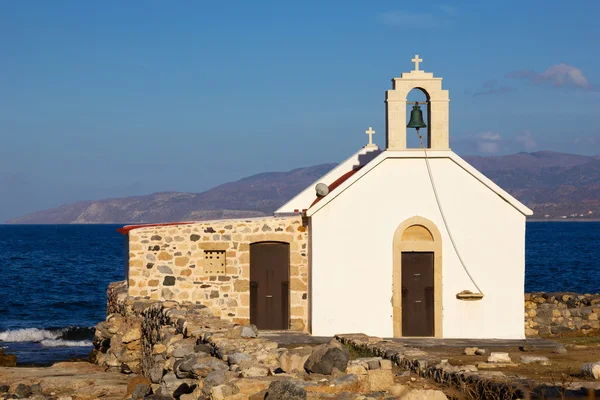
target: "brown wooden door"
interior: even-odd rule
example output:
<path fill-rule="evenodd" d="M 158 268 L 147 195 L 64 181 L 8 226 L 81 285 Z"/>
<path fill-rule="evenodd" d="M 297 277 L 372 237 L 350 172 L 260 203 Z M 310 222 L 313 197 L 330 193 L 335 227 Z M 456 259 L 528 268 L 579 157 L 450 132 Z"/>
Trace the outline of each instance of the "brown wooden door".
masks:
<path fill-rule="evenodd" d="M 415 337 L 430 337 L 434 336 L 434 252 L 402 252 L 402 336 Z"/>
<path fill-rule="evenodd" d="M 250 244 L 250 320 L 258 329 L 271 330 L 288 329 L 289 301 L 289 266 L 290 252 L 288 243 L 268 242 Z"/>

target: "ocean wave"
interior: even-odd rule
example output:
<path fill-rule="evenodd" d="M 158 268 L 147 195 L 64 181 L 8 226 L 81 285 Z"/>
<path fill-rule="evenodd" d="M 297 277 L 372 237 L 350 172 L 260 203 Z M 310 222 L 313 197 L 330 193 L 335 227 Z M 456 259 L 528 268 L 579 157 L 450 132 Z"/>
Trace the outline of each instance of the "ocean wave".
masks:
<path fill-rule="evenodd" d="M 0 332 L 0 341 L 7 342 L 40 342 L 48 340 L 60 340 L 70 342 L 81 342 L 92 343 L 89 341 L 93 338 L 94 332 L 94 327 L 67 327 L 65 328 L 49 328 L 45 329 L 35 328 L 25 328 Z M 52 348 L 57 346 L 48 346 Z"/>
<path fill-rule="evenodd" d="M 57 339 L 61 336 L 61 332 L 53 332 L 48 330 L 35 328 L 26 328 L 24 329 L 12 330 L 0 332 L 0 341 L 9 342 L 39 342 L 43 340 L 53 339 Z"/>
<path fill-rule="evenodd" d="M 77 341 L 57 339 L 47 339 L 40 342 L 44 347 L 90 347 L 93 345 L 91 341 L 83 340 L 85 341 Z"/>

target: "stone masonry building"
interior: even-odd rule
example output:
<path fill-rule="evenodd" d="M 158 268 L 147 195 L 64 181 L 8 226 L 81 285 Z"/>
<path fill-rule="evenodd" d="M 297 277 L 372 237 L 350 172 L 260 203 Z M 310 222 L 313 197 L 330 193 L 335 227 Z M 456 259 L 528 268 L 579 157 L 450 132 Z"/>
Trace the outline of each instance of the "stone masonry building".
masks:
<path fill-rule="evenodd" d="M 304 331 L 321 336 L 358 332 L 381 337 L 501 338 L 519 339 L 525 336 L 523 320 L 525 253 L 525 219 L 532 211 L 492 182 L 450 149 L 449 116 L 449 92 L 442 88 L 442 79 L 419 69 L 420 57 L 414 56 L 415 69 L 392 80 L 392 89 L 386 92 L 386 149 L 380 150 L 372 141 L 373 129 L 368 129 L 369 143 L 277 210 L 273 217 L 248 219 L 127 226 L 120 231 L 127 235 L 128 257 L 127 263 L 128 295 L 134 298 L 198 303 L 206 306 L 217 316 L 239 324 L 252 323 L 260 329 Z M 422 139 L 420 148 L 408 148 L 407 135 L 416 133 Z M 406 101 L 413 89 L 425 99 L 416 103 Z M 412 108 L 410 122 L 407 107 Z"/>

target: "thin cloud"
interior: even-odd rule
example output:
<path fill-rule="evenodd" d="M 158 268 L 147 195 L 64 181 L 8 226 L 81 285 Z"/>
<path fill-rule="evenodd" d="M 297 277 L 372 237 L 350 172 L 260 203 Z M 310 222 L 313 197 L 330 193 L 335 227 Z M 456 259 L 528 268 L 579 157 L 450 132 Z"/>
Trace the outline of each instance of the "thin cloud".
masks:
<path fill-rule="evenodd" d="M 491 154 L 496 153 L 500 150 L 500 142 L 502 138 L 500 134 L 494 132 L 488 131 L 480 134 L 474 135 L 478 150 L 483 153 L 487 153 Z"/>
<path fill-rule="evenodd" d="M 475 97 L 485 95 L 492 95 L 503 94 L 513 92 L 515 92 L 517 89 L 513 87 L 504 85 L 499 85 L 498 80 L 489 80 L 482 83 L 482 88 L 474 92 L 467 92 Z"/>
<path fill-rule="evenodd" d="M 555 87 L 573 87 L 586 90 L 592 89 L 592 86 L 580 68 L 570 65 L 562 63 L 548 67 L 544 72 L 539 73 L 532 70 L 520 70 L 509 72 L 506 76 L 507 78 L 520 79 L 526 80 L 534 84 L 549 84 Z"/>

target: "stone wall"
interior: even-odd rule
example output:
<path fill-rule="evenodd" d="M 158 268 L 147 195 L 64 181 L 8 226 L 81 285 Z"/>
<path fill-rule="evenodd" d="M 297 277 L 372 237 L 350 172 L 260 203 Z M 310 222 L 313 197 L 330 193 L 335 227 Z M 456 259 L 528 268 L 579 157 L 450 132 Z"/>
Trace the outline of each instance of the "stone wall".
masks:
<path fill-rule="evenodd" d="M 138 299 L 126 296 L 127 288 L 124 282 L 110 284 L 108 309 L 119 310 L 107 316 L 106 320 L 96 326 L 94 362 L 108 369 L 144 375 L 136 381 L 135 392 L 152 393 L 170 398 L 185 400 L 197 399 L 232 400 L 273 398 L 278 399 L 302 398 L 319 399 L 330 399 L 343 393 L 346 400 L 359 400 L 375 391 L 378 398 L 393 399 L 389 392 L 384 398 L 381 392 L 393 390 L 394 382 L 391 363 L 379 359 L 357 359 L 349 363 L 349 351 L 338 342 L 334 341 L 314 347 L 306 346 L 282 348 L 274 341 L 262 336 L 253 325 L 238 325 L 215 316 L 203 305 L 195 303 Z"/>
<path fill-rule="evenodd" d="M 548 337 L 566 335 L 597 335 L 600 329 L 600 294 L 552 293 L 545 293 L 538 292 L 525 294 L 525 333 L 527 337 Z"/>
<path fill-rule="evenodd" d="M 133 229 L 129 233 L 129 249 L 128 294 L 132 297 L 153 300 L 171 300 L 179 302 L 190 302 L 205 305 L 215 316 L 240 324 L 250 323 L 250 244 L 259 242 L 272 241 L 290 243 L 290 329 L 304 331 L 308 330 L 308 247 L 307 229 L 299 215 L 294 217 L 224 220 L 165 226 L 150 226 Z M 216 252 L 225 259 L 224 269 L 216 272 L 204 262 Z"/>

